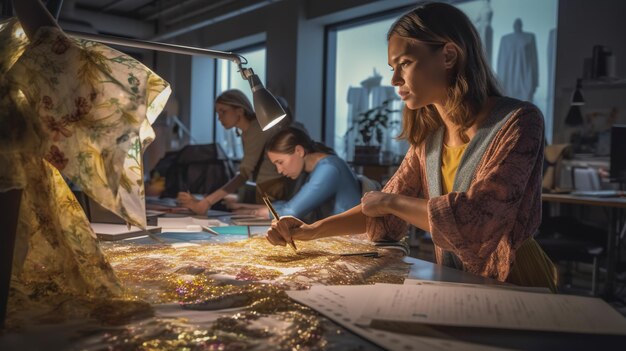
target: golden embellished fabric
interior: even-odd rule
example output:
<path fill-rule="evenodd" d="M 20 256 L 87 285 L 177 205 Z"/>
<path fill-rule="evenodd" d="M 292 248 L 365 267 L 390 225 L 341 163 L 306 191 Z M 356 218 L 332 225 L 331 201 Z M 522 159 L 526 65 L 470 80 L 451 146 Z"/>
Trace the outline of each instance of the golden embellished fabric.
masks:
<path fill-rule="evenodd" d="M 130 297 L 138 297 L 153 304 L 179 302 L 184 310 L 210 310 L 241 307 L 241 310 L 219 311 L 220 318 L 203 328 L 184 321 L 178 321 L 178 332 L 153 336 L 156 349 L 169 349 L 174 345 L 183 348 L 210 337 L 210 343 L 221 343 L 226 350 L 237 345 L 245 350 L 257 344 L 262 349 L 292 350 L 297 349 L 323 349 L 333 336 L 331 327 L 316 312 L 289 299 L 284 290 L 307 289 L 314 285 L 342 285 L 384 283 L 402 283 L 408 272 L 408 265 L 401 260 L 405 253 L 398 250 L 377 248 L 363 238 L 350 237 L 332 238 L 298 243 L 297 253 L 287 247 L 269 245 L 263 237 L 229 243 L 203 243 L 179 247 L 159 244 L 153 245 L 135 245 L 131 243 L 115 242 L 103 246 L 104 251 L 126 289 L 125 293 Z M 377 251 L 381 257 L 343 256 L 339 254 Z M 113 343 L 129 347 L 142 340 L 117 338 Z M 345 349 L 349 343 L 335 349 Z M 236 335 L 236 340 L 228 339 Z"/>
<path fill-rule="evenodd" d="M 349 238 L 332 238 L 314 241 L 299 241 L 297 253 L 288 247 L 272 246 L 262 236 L 246 240 L 227 243 L 216 243 L 186 244 L 182 246 L 157 244 L 151 245 L 137 245 L 132 243 L 114 242 L 103 245 L 105 253 L 126 289 L 128 294 L 152 303 L 203 301 L 212 298 L 220 297 L 225 288 L 231 289 L 235 288 L 245 294 L 248 288 L 242 288 L 246 284 L 260 283 L 278 286 L 282 289 L 307 289 L 314 285 L 349 285 L 379 282 L 402 283 L 408 271 L 406 264 L 402 262 L 403 251 L 390 249 L 378 249 L 366 240 Z M 342 253 L 371 252 L 378 251 L 381 257 L 341 256 Z M 197 284 L 201 281 L 202 289 L 181 289 L 181 287 Z"/>
<path fill-rule="evenodd" d="M 122 53 L 94 42 L 70 39 L 56 28 L 40 28 L 31 43 L 15 19 L 0 22 L 0 191 L 23 188 L 18 225 L 11 287 L 10 308 L 22 303 L 52 300 L 51 296 L 65 294 L 98 297 L 116 296 L 122 292 L 119 282 L 99 249 L 88 221 L 63 177 L 77 185 L 93 199 L 133 224 L 145 227 L 144 191 L 141 153 L 154 136 L 150 124 L 161 110 L 170 92 L 168 84 L 136 60 Z"/>
<path fill-rule="evenodd" d="M 102 244 L 103 251 L 124 287 L 123 301 L 110 299 L 85 302 L 83 298 L 66 301 L 62 308 L 52 311 L 33 311 L 13 315 L 10 326 L 48 322 L 60 323 L 95 310 L 91 317 L 107 325 L 120 325 L 115 328 L 98 325 L 76 326 L 68 345 L 77 348 L 88 339 L 89 344 L 119 350 L 242 349 L 282 350 L 305 349 L 342 349 L 362 345 L 359 349 L 370 349 L 371 345 L 339 329 L 315 311 L 297 303 L 287 297 L 285 290 L 307 289 L 313 285 L 394 283 L 401 284 L 408 273 L 409 265 L 403 262 L 404 251 L 378 248 L 362 237 L 338 237 L 298 243 L 297 253 L 287 247 L 272 246 L 265 239 L 260 237 L 225 243 L 213 243 L 222 236 L 203 242 L 187 242 L 170 245 L 158 243 L 137 244 L 132 241 L 108 242 Z M 138 300 L 152 302 L 157 314 L 151 317 Z M 378 252 L 379 257 L 345 256 L 341 253 Z M 173 317 L 166 317 L 157 313 L 164 310 Z"/>

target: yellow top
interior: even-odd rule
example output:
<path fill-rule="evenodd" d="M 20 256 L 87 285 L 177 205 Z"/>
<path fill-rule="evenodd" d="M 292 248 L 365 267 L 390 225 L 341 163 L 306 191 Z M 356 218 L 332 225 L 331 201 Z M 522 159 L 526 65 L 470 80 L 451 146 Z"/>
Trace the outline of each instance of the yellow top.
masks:
<path fill-rule="evenodd" d="M 442 163 L 441 167 L 442 181 L 442 194 L 446 194 L 452 191 L 453 186 L 456 173 L 462 156 L 468 144 L 458 146 L 450 147 L 444 144 L 442 152 Z"/>

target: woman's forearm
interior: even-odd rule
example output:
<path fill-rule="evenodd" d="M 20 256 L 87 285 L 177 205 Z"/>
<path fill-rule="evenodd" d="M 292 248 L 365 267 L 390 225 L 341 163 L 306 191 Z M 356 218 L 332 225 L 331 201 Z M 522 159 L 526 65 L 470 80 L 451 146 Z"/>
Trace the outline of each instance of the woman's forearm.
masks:
<path fill-rule="evenodd" d="M 388 199 L 386 206 L 390 214 L 400 218 L 409 223 L 425 231 L 430 232 L 430 227 L 428 219 L 428 213 L 427 206 L 429 200 L 400 195 L 391 195 Z"/>
<path fill-rule="evenodd" d="M 237 209 L 255 209 L 266 208 L 265 205 L 257 204 L 242 203 L 238 203 L 237 205 Z"/>
<path fill-rule="evenodd" d="M 204 198 L 203 199 L 204 202 L 208 203 L 209 207 L 220 201 L 229 194 L 229 193 L 222 188 L 220 188 Z"/>
<path fill-rule="evenodd" d="M 315 239 L 333 236 L 356 234 L 364 233 L 366 229 L 365 222 L 366 217 L 361 211 L 361 205 L 359 204 L 351 209 L 342 213 L 320 220 L 310 225 L 310 226 L 313 231 Z"/>
<path fill-rule="evenodd" d="M 220 188 L 227 194 L 230 193 L 234 193 L 242 186 L 246 183 L 247 179 L 240 173 L 238 173 L 224 185 Z"/>

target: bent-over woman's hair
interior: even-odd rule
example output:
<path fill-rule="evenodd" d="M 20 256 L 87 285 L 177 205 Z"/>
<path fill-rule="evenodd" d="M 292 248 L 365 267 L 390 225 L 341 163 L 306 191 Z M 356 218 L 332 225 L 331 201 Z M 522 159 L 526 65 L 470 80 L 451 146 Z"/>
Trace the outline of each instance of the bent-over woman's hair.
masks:
<path fill-rule="evenodd" d="M 227 90 L 222 93 L 217 97 L 215 102 L 231 106 L 237 108 L 242 108 L 244 112 L 244 116 L 249 120 L 253 120 L 257 118 L 252 105 L 249 100 L 243 92 L 237 89 L 230 89 L 232 90 Z"/>
<path fill-rule="evenodd" d="M 391 27 L 387 35 L 388 40 L 394 35 L 423 42 L 435 49 L 440 48 L 447 43 L 451 43 L 457 51 L 458 57 L 456 64 L 450 73 L 448 85 L 447 98 L 445 107 L 454 123 L 459 126 L 459 135 L 464 142 L 468 142 L 467 129 L 472 126 L 481 107 L 490 96 L 501 96 L 496 79 L 486 59 L 478 33 L 468 17 L 462 11 L 451 5 L 443 3 L 426 3 L 401 16 Z M 426 136 L 438 129 L 443 123 L 441 117 L 432 104 L 416 110 L 410 110 L 405 106 L 403 113 L 403 128 L 398 138 L 407 140 L 413 146 L 420 144 L 425 140 Z"/>
<path fill-rule="evenodd" d="M 280 131 L 271 138 L 266 145 L 266 151 L 284 154 L 294 154 L 296 145 L 300 145 L 304 149 L 306 154 L 317 152 L 334 155 L 336 154 L 334 150 L 321 143 L 313 141 L 305 132 L 298 128 L 289 127 Z"/>

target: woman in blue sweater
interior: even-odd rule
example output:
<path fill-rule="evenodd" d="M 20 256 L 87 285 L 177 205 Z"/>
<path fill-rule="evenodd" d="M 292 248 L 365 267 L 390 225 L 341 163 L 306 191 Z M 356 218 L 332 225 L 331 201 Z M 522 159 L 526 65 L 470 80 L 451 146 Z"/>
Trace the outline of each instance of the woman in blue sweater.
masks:
<path fill-rule="evenodd" d="M 274 165 L 279 173 L 292 179 L 297 179 L 304 171 L 307 175 L 306 181 L 290 200 L 273 202 L 274 207 L 280 216 L 291 216 L 313 220 L 340 213 L 355 206 L 360 202 L 361 194 L 359 181 L 344 160 L 338 157 L 333 150 L 320 143 L 315 142 L 302 130 L 294 128 L 287 128 L 277 133 L 266 145 L 267 156 Z M 259 205 L 237 204 L 230 204 L 231 208 L 237 213 L 250 214 L 265 217 L 271 217 L 267 208 Z"/>

